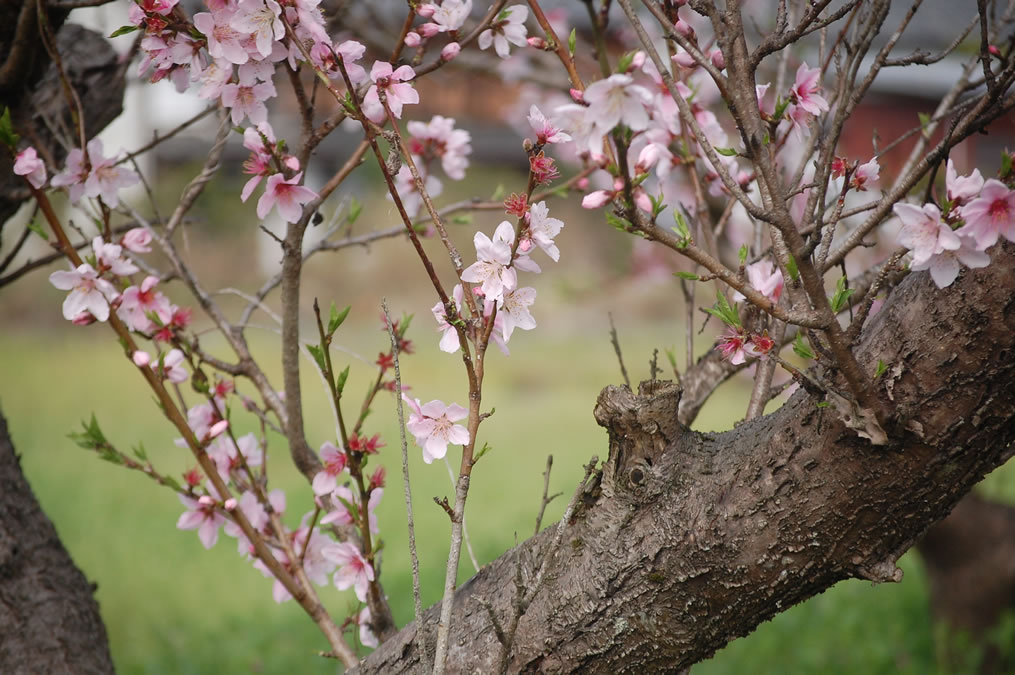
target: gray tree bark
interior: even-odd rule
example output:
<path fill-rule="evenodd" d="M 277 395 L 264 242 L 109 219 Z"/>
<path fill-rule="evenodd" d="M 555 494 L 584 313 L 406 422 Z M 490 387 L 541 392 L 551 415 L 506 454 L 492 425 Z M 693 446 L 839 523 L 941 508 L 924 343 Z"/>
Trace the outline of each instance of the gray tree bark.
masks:
<path fill-rule="evenodd" d="M 93 588 L 74 564 L 61 542 L 53 525 L 43 512 L 22 472 L 4 417 L 0 414 L 0 565 L 0 672 L 13 674 L 30 673 L 113 673 L 106 632 L 93 595 Z"/>
<path fill-rule="evenodd" d="M 676 420 L 677 388 L 652 382 L 636 396 L 625 388 L 609 387 L 600 394 L 595 416 L 610 434 L 609 458 L 555 551 L 547 551 L 553 528 L 511 550 L 457 590 L 449 668 L 453 672 L 496 673 L 500 646 L 485 602 L 503 626 L 511 616 L 517 566 L 526 585 L 545 554 L 552 556 L 545 584 L 522 618 L 509 652 L 508 671 L 562 673 L 677 672 L 705 658 L 736 637 L 748 634 L 762 621 L 844 579 L 857 577 L 879 582 L 901 580 L 896 561 L 984 475 L 1010 458 L 1015 430 L 1015 389 L 1012 385 L 1015 317 L 1015 259 L 1011 245 L 999 250 L 989 268 L 964 273 L 952 287 L 939 291 L 926 274 L 913 274 L 895 289 L 860 337 L 856 353 L 872 379 L 879 359 L 889 366 L 878 382 L 879 395 L 891 405 L 894 428 L 889 445 L 875 447 L 849 429 L 831 407 L 821 407 L 821 396 L 800 390 L 779 411 L 722 433 L 701 434 L 682 428 Z M 421 628 L 411 624 L 366 659 L 356 673 L 422 672 L 428 668 L 415 635 L 421 630 L 424 643 L 433 643 L 437 618 L 435 607 L 426 614 Z"/>

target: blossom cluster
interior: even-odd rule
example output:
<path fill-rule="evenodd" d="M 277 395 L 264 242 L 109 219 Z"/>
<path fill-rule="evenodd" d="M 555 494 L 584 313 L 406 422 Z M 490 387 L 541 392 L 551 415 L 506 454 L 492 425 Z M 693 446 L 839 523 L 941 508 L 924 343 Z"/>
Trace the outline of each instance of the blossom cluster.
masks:
<path fill-rule="evenodd" d="M 959 176 L 950 158 L 946 168 L 946 198 L 942 206 L 930 202 L 921 206 L 903 203 L 894 204 L 893 210 L 903 224 L 898 236 L 900 244 L 912 252 L 911 270 L 928 270 L 938 288 L 948 287 L 956 278 L 962 265 L 971 268 L 986 267 L 990 260 L 987 250 L 998 242 L 1000 236 L 1015 243 L 1015 192 L 999 179 L 984 180 L 978 169 L 967 176 Z"/>

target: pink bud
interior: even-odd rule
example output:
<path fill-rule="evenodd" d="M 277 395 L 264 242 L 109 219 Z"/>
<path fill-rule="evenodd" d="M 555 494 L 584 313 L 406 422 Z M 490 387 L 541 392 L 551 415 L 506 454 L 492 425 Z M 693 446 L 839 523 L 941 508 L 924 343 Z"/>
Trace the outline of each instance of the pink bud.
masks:
<path fill-rule="evenodd" d="M 207 438 L 210 439 L 214 438 L 220 435 L 228 428 L 229 424 L 228 420 L 221 420 L 210 427 L 209 429 Z"/>
<path fill-rule="evenodd" d="M 645 63 L 646 57 L 645 53 L 642 51 L 638 51 L 634 56 L 632 60 L 631 65 L 632 69 L 641 69 Z"/>
<path fill-rule="evenodd" d="M 677 33 L 690 40 L 695 39 L 695 31 L 689 24 L 682 19 L 679 19 L 676 23 L 674 27 Z"/>
<path fill-rule="evenodd" d="M 236 508 L 238 504 L 236 498 L 228 498 L 223 505 L 226 511 L 232 511 Z"/>
<path fill-rule="evenodd" d="M 417 15 L 423 18 L 431 18 L 434 14 L 436 10 L 436 6 L 431 3 L 427 3 L 419 6 L 416 11 Z"/>
<path fill-rule="evenodd" d="M 441 59 L 444 61 L 451 61 L 460 53 L 461 47 L 458 42 L 451 42 L 441 50 Z"/>
<path fill-rule="evenodd" d="M 121 241 L 121 245 L 131 251 L 137 253 L 145 253 L 151 251 L 150 244 L 152 240 L 152 235 L 148 230 L 142 227 L 137 227 L 126 232 Z"/>
<path fill-rule="evenodd" d="M 521 252 L 525 253 L 532 249 L 532 240 L 525 238 L 520 240 L 518 248 Z"/>
<path fill-rule="evenodd" d="M 546 40 L 540 37 L 535 36 L 527 38 L 527 42 L 529 46 L 538 49 L 545 49 L 547 46 Z"/>
<path fill-rule="evenodd" d="M 716 48 L 711 53 L 710 58 L 713 65 L 720 71 L 725 69 L 726 65 L 724 56 L 720 49 Z"/>
<path fill-rule="evenodd" d="M 76 315 L 72 320 L 72 324 L 79 326 L 84 326 L 92 324 L 96 321 L 95 317 L 89 312 L 86 310 Z"/>
<path fill-rule="evenodd" d="M 581 190 L 587 189 L 589 184 L 589 179 L 586 177 L 581 177 L 576 183 L 576 187 Z"/>
<path fill-rule="evenodd" d="M 299 161 L 297 157 L 291 155 L 287 155 L 283 160 L 283 164 L 288 168 L 294 171 L 299 171 L 300 167 Z"/>
<path fill-rule="evenodd" d="M 691 69 L 696 67 L 697 63 L 693 57 L 687 52 L 681 49 L 671 59 L 681 67 Z"/>
<path fill-rule="evenodd" d="M 651 213 L 653 209 L 653 204 L 648 194 L 643 189 L 635 190 L 634 197 L 634 202 L 638 208 L 647 213 Z"/>
<path fill-rule="evenodd" d="M 582 201 L 582 207 L 588 209 L 594 209 L 602 207 L 610 201 L 613 197 L 613 193 L 605 190 L 598 190 L 585 196 Z"/>
<path fill-rule="evenodd" d="M 215 504 L 215 500 L 211 497 L 207 495 L 203 495 L 197 499 L 198 503 L 203 506 L 212 506 Z"/>
<path fill-rule="evenodd" d="M 1000 58 L 1002 57 L 1000 50 L 997 46 L 993 45 L 988 45 L 988 52 L 993 56 Z"/>
<path fill-rule="evenodd" d="M 576 102 L 579 103 L 583 103 L 584 99 L 583 92 L 580 90 L 573 88 L 569 90 L 570 97 Z"/>
<path fill-rule="evenodd" d="M 137 350 L 133 352 L 131 359 L 137 367 L 144 367 L 148 365 L 151 361 L 151 356 L 146 352 L 141 350 Z"/>
<path fill-rule="evenodd" d="M 406 35 L 404 42 L 406 46 L 411 47 L 417 47 L 421 43 L 421 39 L 420 35 L 416 32 L 409 31 Z"/>
<path fill-rule="evenodd" d="M 417 30 L 424 38 L 430 38 L 436 35 L 440 32 L 440 28 L 437 24 L 431 23 L 427 23 L 418 27 Z"/>

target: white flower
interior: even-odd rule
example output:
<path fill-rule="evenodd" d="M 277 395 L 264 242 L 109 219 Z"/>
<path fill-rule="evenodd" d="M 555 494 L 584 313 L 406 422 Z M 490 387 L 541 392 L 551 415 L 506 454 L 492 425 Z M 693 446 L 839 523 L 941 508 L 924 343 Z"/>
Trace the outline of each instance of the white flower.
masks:
<path fill-rule="evenodd" d="M 509 43 L 522 47 L 526 46 L 527 30 L 524 23 L 528 15 L 528 8 L 522 5 L 514 5 L 503 10 L 494 21 L 492 27 L 482 32 L 479 37 L 478 42 L 480 49 L 487 50 L 492 44 L 499 56 L 506 59 L 510 54 Z"/>

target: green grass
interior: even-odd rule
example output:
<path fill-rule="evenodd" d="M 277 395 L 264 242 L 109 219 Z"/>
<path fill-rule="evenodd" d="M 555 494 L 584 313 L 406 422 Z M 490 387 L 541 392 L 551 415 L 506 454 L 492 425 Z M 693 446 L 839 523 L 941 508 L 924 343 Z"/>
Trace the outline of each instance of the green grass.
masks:
<path fill-rule="evenodd" d="M 270 582 L 237 557 L 234 541 L 223 536 L 213 550 L 205 552 L 195 533 L 174 529 L 182 508 L 173 494 L 140 475 L 104 462 L 73 445 L 65 436 L 94 412 L 112 442 L 125 451 L 142 441 L 158 470 L 176 475 L 193 464 L 187 452 L 172 445 L 174 435 L 103 326 L 71 331 L 65 326 L 45 337 L 32 334 L 0 335 L 0 404 L 9 421 L 26 475 L 77 564 L 98 584 L 98 598 L 118 670 L 123 673 L 334 672 L 335 664 L 315 656 L 326 644 L 295 603 L 274 604 Z M 606 457 L 605 432 L 595 425 L 591 410 L 601 386 L 621 379 L 602 324 L 590 331 L 575 323 L 548 321 L 547 331 L 515 334 L 510 360 L 494 352 L 488 359 L 484 408 L 497 410 L 481 427 L 481 440 L 494 448 L 476 465 L 469 506 L 470 534 L 480 565 L 490 561 L 533 530 L 547 453 L 555 456 L 550 490 L 570 494 L 590 456 Z M 936 671 L 924 580 L 917 559 L 906 557 L 904 583 L 877 587 L 851 581 L 783 614 L 694 669 L 696 673 L 931 673 Z M 366 425 L 367 433 L 380 432 L 387 443 L 378 460 L 388 468 L 388 486 L 379 511 L 383 542 L 383 580 L 399 623 L 411 620 L 412 606 L 397 430 L 392 398 L 382 395 Z M 409 439 L 424 605 L 439 601 L 449 529 L 447 518 L 431 499 L 453 493 L 443 464 L 425 465 Z M 438 353 L 427 315 L 411 332 L 421 353 L 403 359 L 403 378 L 416 396 L 465 402 L 460 359 Z M 633 380 L 644 377 L 651 348 L 674 343 L 666 326 L 641 322 L 630 325 L 621 335 Z M 269 452 L 272 479 L 289 493 L 288 522 L 293 526 L 309 506 L 305 482 L 290 468 L 282 444 L 275 438 Z M 307 368 L 303 378 L 309 439 L 317 445 L 335 434 L 318 380 Z M 369 356 L 385 348 L 386 339 L 370 317 L 351 321 L 340 333 L 351 351 Z M 744 410 L 747 391 L 737 386 L 702 412 L 699 428 L 725 428 L 731 412 Z M 347 393 L 356 406 L 375 371 L 354 359 Z M 339 621 L 356 607 L 352 594 L 325 588 L 320 595 Z M 991 479 L 990 494 L 1011 496 L 1011 480 Z M 553 522 L 563 510 L 566 497 L 550 504 L 545 523 Z M 257 352 L 270 355 L 272 337 L 256 342 Z M 461 580 L 473 574 L 471 564 L 463 555 Z"/>

